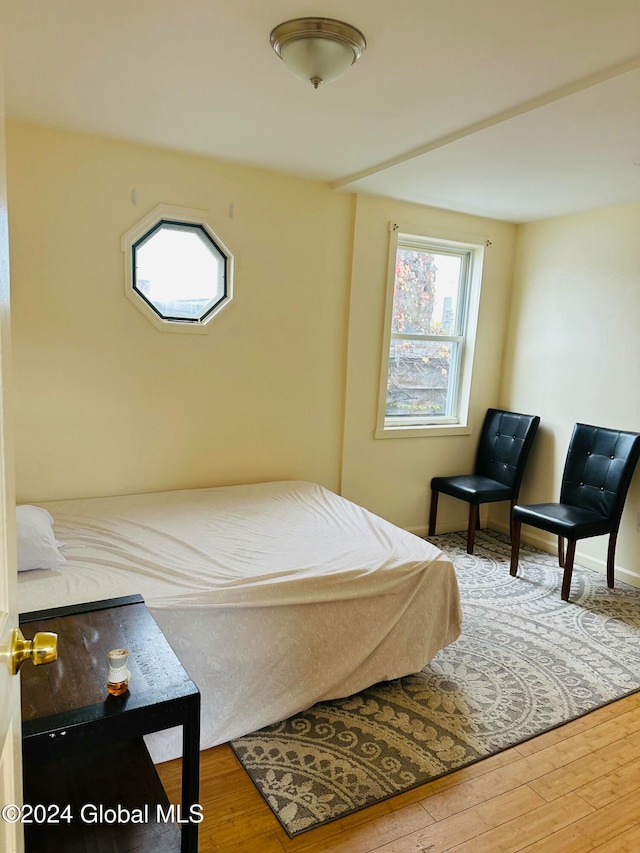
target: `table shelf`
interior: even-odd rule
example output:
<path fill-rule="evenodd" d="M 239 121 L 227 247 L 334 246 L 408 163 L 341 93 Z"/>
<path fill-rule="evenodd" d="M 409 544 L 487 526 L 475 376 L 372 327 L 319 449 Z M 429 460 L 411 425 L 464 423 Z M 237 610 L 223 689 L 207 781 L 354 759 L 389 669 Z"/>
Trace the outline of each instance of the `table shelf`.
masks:
<path fill-rule="evenodd" d="M 25 775 L 24 796 L 27 803 L 59 806 L 59 814 L 50 808 L 47 817 L 56 816 L 59 822 L 25 824 L 25 848 L 28 853 L 99 853 L 106 850 L 121 853 L 140 853 L 145 850 L 160 853 L 179 853 L 181 845 L 180 827 L 176 823 L 164 822 L 163 816 L 170 816 L 170 804 L 143 740 L 137 739 L 95 747 L 33 766 Z M 66 806 L 69 820 L 60 818 Z M 129 817 L 144 821 L 134 823 Z M 129 814 L 121 810 L 125 806 Z"/>

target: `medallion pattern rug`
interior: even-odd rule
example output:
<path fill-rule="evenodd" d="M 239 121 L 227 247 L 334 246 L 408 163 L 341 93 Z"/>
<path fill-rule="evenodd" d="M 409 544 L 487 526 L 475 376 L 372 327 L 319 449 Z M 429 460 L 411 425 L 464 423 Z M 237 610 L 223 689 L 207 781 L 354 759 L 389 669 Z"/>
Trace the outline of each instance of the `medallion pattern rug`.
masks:
<path fill-rule="evenodd" d="M 454 561 L 461 592 L 464 620 L 462 637 L 439 653 L 420 673 L 379 684 L 347 698 L 319 704 L 291 718 L 234 741 L 231 748 L 290 837 L 424 783 L 524 741 L 640 689 L 640 590 L 617 581 L 615 590 L 608 590 L 603 573 L 575 566 L 570 603 L 560 599 L 562 576 L 556 557 L 522 546 L 518 578 L 509 575 L 510 544 L 507 537 L 491 531 L 478 531 L 474 556 L 466 555 L 466 534 L 445 534 L 430 539 Z"/>

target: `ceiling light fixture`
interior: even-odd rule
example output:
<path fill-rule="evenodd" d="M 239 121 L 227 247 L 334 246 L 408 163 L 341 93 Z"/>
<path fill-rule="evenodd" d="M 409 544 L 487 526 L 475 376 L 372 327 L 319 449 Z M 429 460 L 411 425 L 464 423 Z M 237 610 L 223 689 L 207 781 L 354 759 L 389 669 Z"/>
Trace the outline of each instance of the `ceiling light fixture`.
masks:
<path fill-rule="evenodd" d="M 270 37 L 271 46 L 295 76 L 311 82 L 316 90 L 322 82 L 329 82 L 338 78 L 361 57 L 366 47 L 365 37 L 358 29 L 346 23 L 334 19 L 318 17 L 309 17 L 287 21 L 274 28 Z"/>

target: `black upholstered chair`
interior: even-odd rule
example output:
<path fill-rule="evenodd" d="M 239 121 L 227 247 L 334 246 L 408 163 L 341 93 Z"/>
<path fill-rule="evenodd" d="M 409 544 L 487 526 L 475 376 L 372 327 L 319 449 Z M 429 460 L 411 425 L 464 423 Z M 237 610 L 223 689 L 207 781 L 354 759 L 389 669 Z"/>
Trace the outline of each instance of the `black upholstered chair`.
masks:
<path fill-rule="evenodd" d="M 578 423 L 574 428 L 565 463 L 559 503 L 546 503 L 531 505 L 516 505 L 512 512 L 512 549 L 510 575 L 517 575 L 521 527 L 524 523 L 557 535 L 559 564 L 564 570 L 561 598 L 568 602 L 571 582 L 576 541 L 595 536 L 609 534 L 607 565 L 607 586 L 614 587 L 614 564 L 616 540 L 626 496 L 640 452 L 640 434 L 609 429 Z M 564 539 L 569 542 L 565 557 Z"/>
<path fill-rule="evenodd" d="M 431 480 L 431 500 L 429 520 L 429 535 L 435 534 L 439 492 L 469 503 L 469 517 L 467 533 L 467 552 L 472 555 L 479 513 L 479 504 L 510 500 L 513 507 L 517 499 L 527 458 L 540 421 L 540 417 L 495 409 L 488 409 L 479 441 L 473 474 L 444 477 L 436 477 Z"/>

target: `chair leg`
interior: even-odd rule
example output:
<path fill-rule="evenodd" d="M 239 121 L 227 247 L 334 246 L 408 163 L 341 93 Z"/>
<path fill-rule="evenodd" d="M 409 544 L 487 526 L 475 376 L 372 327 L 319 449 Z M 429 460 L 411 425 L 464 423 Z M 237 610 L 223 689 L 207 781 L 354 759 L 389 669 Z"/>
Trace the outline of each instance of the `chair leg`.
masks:
<path fill-rule="evenodd" d="M 614 588 L 615 573 L 615 554 L 617 535 L 617 530 L 610 533 L 607 558 L 607 586 L 610 588 Z"/>
<path fill-rule="evenodd" d="M 515 498 L 511 500 L 510 505 L 510 535 L 512 542 L 513 540 L 513 509 L 516 503 L 516 499 Z"/>
<path fill-rule="evenodd" d="M 512 518 L 511 523 L 511 544 L 512 542 L 511 554 L 510 575 L 514 577 L 517 575 L 520 543 L 521 527 L 521 522 Z"/>
<path fill-rule="evenodd" d="M 576 546 L 576 540 L 569 540 L 567 549 L 566 558 L 564 564 L 564 572 L 561 595 L 561 599 L 568 602 L 571 583 L 574 558 Z"/>
<path fill-rule="evenodd" d="M 471 503 L 469 505 L 469 516 L 467 536 L 467 554 L 473 554 L 475 534 L 478 521 L 479 509 L 479 505 Z"/>
<path fill-rule="evenodd" d="M 565 541 L 562 536 L 558 536 L 558 560 L 560 568 L 564 568 L 565 564 Z"/>
<path fill-rule="evenodd" d="M 439 494 L 437 490 L 431 489 L 431 498 L 429 518 L 429 522 L 428 535 L 431 536 L 435 534 L 438 503 Z"/>

